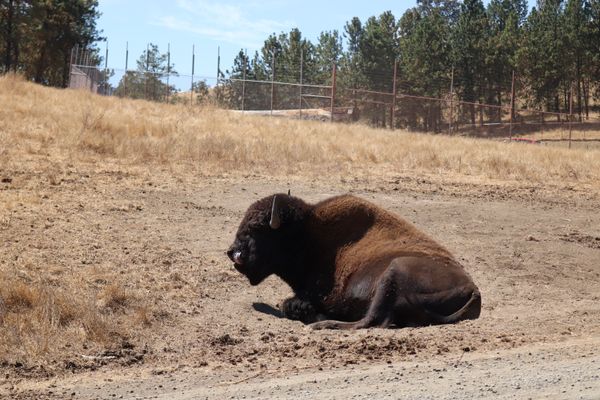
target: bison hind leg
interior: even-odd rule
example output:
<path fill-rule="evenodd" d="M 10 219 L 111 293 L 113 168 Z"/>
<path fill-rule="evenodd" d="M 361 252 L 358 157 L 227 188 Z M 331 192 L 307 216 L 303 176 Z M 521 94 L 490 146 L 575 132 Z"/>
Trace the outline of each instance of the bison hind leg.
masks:
<path fill-rule="evenodd" d="M 296 297 L 286 298 L 282 303 L 281 310 L 284 316 L 285 317 L 292 320 L 298 320 L 306 324 L 312 323 L 323 319 L 323 316 L 316 311 L 314 307 L 309 301 Z"/>
<path fill-rule="evenodd" d="M 363 318 L 357 321 L 351 322 L 328 320 L 317 322 L 310 325 L 315 330 L 325 329 L 340 329 L 344 330 L 361 329 L 374 327 L 385 328 L 389 327 L 395 323 L 395 316 L 401 307 L 398 297 L 398 293 L 397 284 L 394 271 L 389 268 L 384 274 L 379 283 L 367 312 Z"/>
<path fill-rule="evenodd" d="M 322 321 L 311 324 L 311 328 L 316 329 L 341 329 L 346 330 L 370 328 L 374 327 L 387 328 L 393 325 L 397 327 L 408 326 L 407 321 L 403 318 L 399 319 L 398 316 L 403 316 L 411 313 L 412 306 L 403 295 L 406 290 L 404 283 L 403 275 L 404 271 L 396 265 L 392 264 L 384 273 L 377 284 L 377 288 L 369 306 L 368 310 L 363 318 L 354 322 L 348 322 L 329 320 Z"/>

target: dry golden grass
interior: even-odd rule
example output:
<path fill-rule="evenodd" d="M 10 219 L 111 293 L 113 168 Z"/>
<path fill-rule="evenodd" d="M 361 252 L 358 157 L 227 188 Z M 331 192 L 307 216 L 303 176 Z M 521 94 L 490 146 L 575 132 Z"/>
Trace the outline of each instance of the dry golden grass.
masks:
<path fill-rule="evenodd" d="M 90 285 L 79 276 L 63 276 L 59 279 L 51 278 L 53 271 L 29 272 L 2 267 L 0 273 L 0 363 L 14 364 L 37 365 L 61 359 L 61 355 L 69 357 L 73 351 L 97 353 L 108 347 L 118 346 L 121 340 L 140 327 L 150 325 L 149 310 L 133 295 L 116 282 L 110 283 L 102 290 L 90 290 Z"/>
<path fill-rule="evenodd" d="M 0 350 L 3 362 L 14 363 L 50 357 L 68 346 L 90 341 L 105 344 L 109 338 L 107 334 L 109 330 L 99 309 L 90 304 L 83 298 L 77 295 L 80 291 L 73 287 L 61 288 L 38 279 L 33 280 L 22 272 L 8 271 L 1 270 L 0 275 Z"/>
<path fill-rule="evenodd" d="M 484 179 L 547 182 L 560 184 L 565 180 L 596 185 L 600 182 L 600 154 L 598 150 L 575 150 L 482 140 L 372 129 L 361 125 L 333 124 L 244 115 L 211 108 L 191 108 L 184 105 L 167 105 L 143 101 L 101 97 L 82 91 L 51 89 L 28 83 L 13 76 L 0 77 L 0 121 L 0 153 L 4 159 L 18 159 L 20 154 L 41 155 L 57 159 L 89 159 L 108 158 L 130 163 L 190 163 L 219 171 L 267 171 L 274 174 L 312 174 L 327 171 L 350 174 L 362 172 L 393 171 L 401 173 L 427 174 Z"/>

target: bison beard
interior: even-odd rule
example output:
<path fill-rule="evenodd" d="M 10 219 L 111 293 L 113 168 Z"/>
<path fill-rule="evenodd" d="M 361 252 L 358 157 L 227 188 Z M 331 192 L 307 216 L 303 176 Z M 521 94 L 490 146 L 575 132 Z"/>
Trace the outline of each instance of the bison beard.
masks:
<path fill-rule="evenodd" d="M 481 307 L 480 291 L 462 267 L 446 249 L 405 220 L 362 199 L 348 195 L 334 197 L 313 205 L 308 204 L 298 198 L 283 194 L 276 194 L 262 199 L 250 206 L 240 225 L 234 242 L 227 253 L 237 270 L 246 276 L 252 285 L 257 285 L 271 274 L 277 275 L 291 287 L 295 296 L 284 301 L 281 308 L 285 317 L 308 323 L 315 329 L 351 329 L 394 326 L 398 327 L 450 323 L 479 317 Z"/>

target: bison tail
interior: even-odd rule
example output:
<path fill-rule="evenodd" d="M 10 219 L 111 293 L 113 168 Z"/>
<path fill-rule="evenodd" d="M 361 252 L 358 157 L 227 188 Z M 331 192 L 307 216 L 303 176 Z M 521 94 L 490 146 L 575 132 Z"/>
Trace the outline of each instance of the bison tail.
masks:
<path fill-rule="evenodd" d="M 467 303 L 457 311 L 447 316 L 440 315 L 429 311 L 427 312 L 430 316 L 432 318 L 432 322 L 438 324 L 444 324 L 455 323 L 462 320 L 469 319 L 476 319 L 480 316 L 481 308 L 481 296 L 479 291 L 476 287 L 471 295 L 471 296 Z"/>

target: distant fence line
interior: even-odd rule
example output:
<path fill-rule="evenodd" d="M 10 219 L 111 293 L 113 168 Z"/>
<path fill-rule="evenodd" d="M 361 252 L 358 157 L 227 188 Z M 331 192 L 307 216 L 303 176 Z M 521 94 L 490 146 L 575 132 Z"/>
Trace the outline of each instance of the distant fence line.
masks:
<path fill-rule="evenodd" d="M 460 99 L 453 71 L 449 72 L 449 82 L 444 82 L 448 89 L 438 88 L 439 97 L 417 94 L 411 83 L 400 79 L 396 62 L 389 70 L 394 72 L 388 76 L 381 74 L 373 76 L 370 80 L 378 90 L 358 86 L 344 79 L 339 80 L 337 66 L 332 64 L 330 76 L 323 78 L 324 82 L 303 82 L 302 73 L 295 79 L 289 72 L 273 70 L 269 80 L 248 79 L 244 70 L 242 77 L 224 77 L 217 67 L 217 77 L 194 75 L 194 56 L 192 60 L 192 75 L 186 75 L 164 71 L 116 69 L 107 67 L 108 49 L 106 53 L 104 68 L 93 66 L 91 58 L 84 50 L 74 49 L 71 56 L 69 87 L 86 89 L 96 93 L 174 103 L 187 103 L 191 105 L 209 102 L 215 103 L 220 107 L 239 111 L 313 119 L 350 122 L 365 121 L 374 126 L 393 129 L 400 128 L 419 131 L 513 139 L 513 136 L 537 132 L 543 135 L 544 131 L 559 128 L 569 134 L 564 139 L 571 145 L 573 125 L 583 123 L 581 116 L 573 113 L 573 89 L 565 93 L 565 102 L 568 98 L 568 113 L 530 109 L 522 106 L 525 102 L 518 99 L 518 81 L 513 71 L 510 81 L 510 91 L 504 87 L 500 93 L 509 93 L 507 98 L 497 95 L 499 104 L 484 103 Z"/>

